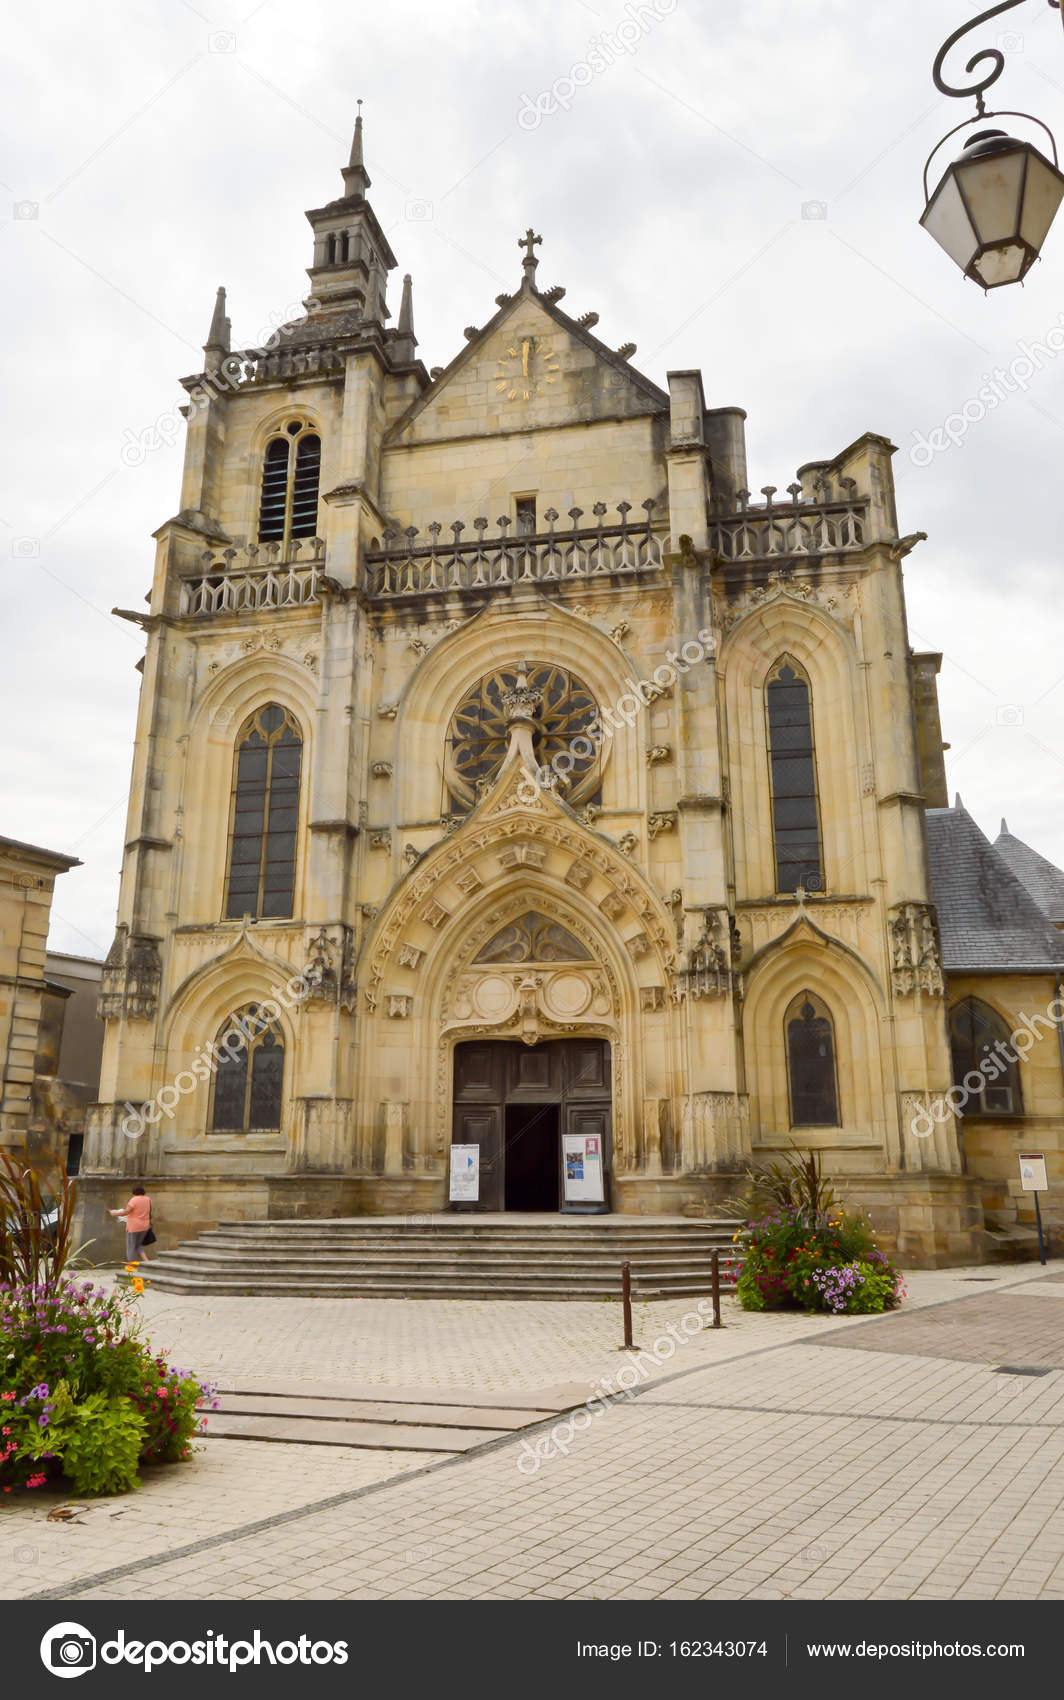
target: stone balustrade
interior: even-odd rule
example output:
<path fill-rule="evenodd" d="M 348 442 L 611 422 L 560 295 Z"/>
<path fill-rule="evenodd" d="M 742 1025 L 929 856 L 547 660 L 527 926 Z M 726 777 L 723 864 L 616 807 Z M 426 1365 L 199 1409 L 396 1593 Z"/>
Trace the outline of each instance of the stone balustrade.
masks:
<path fill-rule="evenodd" d="M 582 527 L 583 510 L 574 507 L 567 512 L 572 527 L 558 530 L 559 513 L 549 508 L 543 516 L 549 529 L 528 535 L 508 535 L 511 519 L 499 517 L 495 536 L 487 537 L 488 520 L 480 516 L 472 522 L 473 538 L 463 539 L 466 523 L 454 521 L 445 540 L 440 522 L 431 523 L 424 537 L 417 527 L 385 532 L 382 548 L 369 551 L 366 557 L 367 590 L 371 598 L 384 600 L 461 590 L 490 589 L 514 584 L 584 582 L 660 571 L 668 539 L 653 524 L 654 499 L 643 501 L 644 523 L 630 524 L 631 503 L 618 503 L 620 523 L 606 525 L 607 504 L 597 502 L 592 509 L 596 525 Z"/>
<path fill-rule="evenodd" d="M 201 571 L 182 578 L 180 612 L 186 616 L 222 615 L 267 609 L 291 609 L 317 602 L 325 565 L 325 542 L 318 537 L 293 541 L 285 548 L 278 542 L 204 553 Z"/>
<path fill-rule="evenodd" d="M 712 515 L 709 531 L 710 547 L 723 563 L 820 555 L 862 549 L 868 540 L 868 501 L 855 496 L 850 489 L 838 499 L 802 500 L 799 485 L 789 487 L 790 502 L 776 503 L 774 487 L 765 487 L 765 505 L 749 506 L 749 491 L 738 491 L 738 509 Z M 845 479 L 842 484 L 855 487 L 853 479 Z"/>

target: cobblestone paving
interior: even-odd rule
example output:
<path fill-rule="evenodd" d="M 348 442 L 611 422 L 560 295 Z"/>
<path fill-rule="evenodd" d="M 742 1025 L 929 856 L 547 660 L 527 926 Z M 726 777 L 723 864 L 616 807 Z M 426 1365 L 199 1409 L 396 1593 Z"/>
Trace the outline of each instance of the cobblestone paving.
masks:
<path fill-rule="evenodd" d="M 295 1298 L 177 1297 L 149 1291 L 141 1305 L 154 1344 L 172 1347 L 174 1361 L 238 1386 L 265 1378 L 350 1384 L 531 1393 L 591 1384 L 614 1368 L 622 1336 L 619 1302 L 577 1302 Z M 683 1347 L 684 1358 L 759 1348 L 803 1335 L 863 1326 L 862 1320 L 743 1312 L 732 1299 L 724 1298 L 725 1333 L 705 1332 Z M 972 1293 L 971 1277 L 989 1273 L 962 1269 L 908 1274 L 909 1308 Z M 644 1344 L 662 1335 L 695 1301 L 667 1300 L 634 1305 L 635 1339 Z M 1031 1279 L 1030 1264 L 996 1270 L 982 1292 Z"/>
<path fill-rule="evenodd" d="M 878 1354 L 797 1344 L 680 1376 L 610 1410 L 532 1475 L 519 1472 L 520 1441 L 245 1539 L 232 1539 L 136 1576 L 88 1587 L 78 1597 L 644 1598 L 649 1597 L 1064 1597 L 1064 1375 L 1056 1372 L 1002 1410 L 984 1368 L 945 1363 L 943 1387 L 930 1360 L 903 1360 L 910 1409 L 904 1418 L 875 1414 L 896 1390 L 897 1361 Z M 848 1384 L 857 1415 L 844 1411 Z"/>
<path fill-rule="evenodd" d="M 1022 1311 L 1025 1362 L 1047 1333 L 1059 1343 L 1064 1315 L 1030 1266 L 1001 1271 L 973 1293 L 972 1270 L 911 1276 L 908 1311 L 876 1321 L 744 1315 L 726 1302 L 726 1328 L 681 1345 L 634 1397 L 593 1416 L 560 1454 L 535 1462 L 529 1446 L 548 1440 L 552 1423 L 448 1461 L 377 1454 L 216 1440 L 189 1466 L 151 1473 L 141 1494 L 93 1504 L 80 1525 L 46 1525 L 46 1499 L 4 1507 L 0 1585 L 5 1595 L 53 1592 L 64 1598 L 879 1597 L 1064 1598 L 1064 1366 L 1036 1379 L 994 1374 L 993 1363 L 1021 1361 L 1014 1328 L 1006 1352 L 972 1358 L 970 1312 Z M 175 1307 L 149 1294 L 146 1316 L 157 1341 L 168 1325 L 185 1361 L 207 1368 L 212 1350 L 232 1373 L 377 1385 L 525 1390 L 566 1383 L 585 1387 L 619 1368 L 616 1307 L 455 1302 L 224 1300 Z M 644 1347 L 663 1335 L 675 1306 L 639 1306 L 635 1336 Z"/>
<path fill-rule="evenodd" d="M 0 1597 L 11 1599 L 75 1585 L 83 1577 L 117 1564 L 141 1566 L 173 1548 L 240 1528 L 259 1517 L 286 1512 L 341 1491 L 350 1491 L 420 1467 L 444 1455 L 328 1449 L 222 1440 L 200 1443 L 191 1463 L 145 1469 L 140 1492 L 86 1501 L 44 1489 L 0 1509 Z M 76 1521 L 49 1523 L 46 1514 L 56 1506 L 75 1503 L 85 1508 Z"/>

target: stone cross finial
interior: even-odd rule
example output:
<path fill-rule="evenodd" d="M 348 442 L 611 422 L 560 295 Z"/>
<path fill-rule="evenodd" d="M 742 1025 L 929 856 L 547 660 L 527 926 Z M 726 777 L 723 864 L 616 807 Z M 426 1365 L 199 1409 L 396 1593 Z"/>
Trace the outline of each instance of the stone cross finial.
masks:
<path fill-rule="evenodd" d="M 538 266 L 538 260 L 534 253 L 534 246 L 542 243 L 542 236 L 534 233 L 533 227 L 529 226 L 524 236 L 518 240 L 518 247 L 526 250 L 522 263 L 525 276 L 531 284 L 534 279 L 535 273 Z"/>

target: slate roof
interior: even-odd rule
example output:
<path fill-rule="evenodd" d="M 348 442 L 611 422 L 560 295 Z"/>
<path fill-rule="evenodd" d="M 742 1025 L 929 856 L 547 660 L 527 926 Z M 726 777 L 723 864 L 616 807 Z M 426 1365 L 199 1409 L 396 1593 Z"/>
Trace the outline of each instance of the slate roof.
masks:
<path fill-rule="evenodd" d="M 992 846 L 1025 887 L 1040 909 L 1055 923 L 1064 924 L 1064 873 L 1046 858 L 1008 831 L 1006 823 L 1002 820 L 1002 830 Z"/>
<path fill-rule="evenodd" d="M 1064 933 L 1058 932 L 1015 872 L 997 851 L 962 805 L 926 811 L 933 894 L 939 919 L 944 969 L 949 973 L 990 972 L 1042 968 L 1047 972 L 1064 967 Z"/>

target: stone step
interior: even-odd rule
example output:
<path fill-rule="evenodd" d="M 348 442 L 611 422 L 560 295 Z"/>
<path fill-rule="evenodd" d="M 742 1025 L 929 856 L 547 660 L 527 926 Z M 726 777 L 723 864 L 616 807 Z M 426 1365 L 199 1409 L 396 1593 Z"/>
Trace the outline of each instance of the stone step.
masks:
<path fill-rule="evenodd" d="M 269 1222 L 225 1223 L 151 1259 L 145 1272 L 155 1289 L 166 1292 L 256 1295 L 319 1294 L 323 1296 L 417 1298 L 619 1299 L 622 1262 L 631 1264 L 633 1295 L 638 1299 L 705 1296 L 711 1291 L 711 1252 L 720 1251 L 722 1288 L 734 1285 L 736 1220 L 646 1220 L 617 1217 L 573 1220 L 552 1216 L 484 1221 L 442 1215 L 425 1222 L 347 1218 Z"/>
<path fill-rule="evenodd" d="M 203 1232 L 209 1235 L 225 1234 L 279 1236 L 354 1234 L 360 1237 L 389 1237 L 467 1235 L 507 1237 L 517 1232 L 538 1237 L 551 1234 L 566 1238 L 580 1235 L 608 1240 L 617 1237 L 657 1238 L 664 1236 L 690 1237 L 736 1231 L 737 1219 L 699 1220 L 687 1223 L 656 1219 L 585 1217 L 564 1217 L 556 1215 L 544 1220 L 515 1213 L 504 1222 L 471 1216 L 422 1218 L 405 1223 L 373 1219 L 289 1219 L 274 1221 L 221 1222 Z"/>
<path fill-rule="evenodd" d="M 351 1400 L 276 1393 L 230 1392 L 219 1396 L 218 1414 L 312 1419 L 344 1425 L 367 1423 L 406 1428 L 428 1425 L 437 1428 L 500 1431 L 519 1429 L 539 1420 L 543 1414 L 520 1407 L 503 1408 L 481 1405 L 475 1406 L 419 1404 L 389 1400 Z"/>
<path fill-rule="evenodd" d="M 409 1255 L 478 1252 L 491 1255 L 507 1249 L 563 1257 L 578 1255 L 611 1256 L 652 1255 L 664 1252 L 697 1255 L 732 1246 L 734 1234 L 691 1237 L 671 1236 L 601 1240 L 567 1236 L 555 1238 L 519 1234 L 495 1237 L 447 1235 L 387 1239 L 352 1235 L 322 1235 L 278 1236 L 207 1233 L 197 1236 L 195 1243 L 207 1248 L 229 1251 L 295 1252 L 386 1253 Z"/>
<path fill-rule="evenodd" d="M 620 1300 L 619 1284 L 592 1284 L 586 1281 L 534 1280 L 518 1283 L 497 1278 L 466 1279 L 460 1282 L 444 1277 L 432 1280 L 335 1280 L 322 1277 L 259 1277 L 213 1271 L 207 1275 L 164 1271 L 149 1277 L 154 1291 L 190 1294 L 245 1296 L 328 1296 L 350 1298 L 439 1299 L 498 1298 L 533 1301 Z M 633 1296 L 637 1301 L 710 1296 L 709 1278 L 633 1283 Z M 728 1292 L 731 1285 L 722 1278 L 721 1291 Z"/>
<path fill-rule="evenodd" d="M 344 1422 L 302 1417 L 276 1417 L 217 1413 L 209 1415 L 206 1438 L 252 1440 L 378 1450 L 438 1453 L 459 1453 L 491 1440 L 508 1437 L 510 1430 L 444 1428 L 429 1426 L 406 1427 L 386 1424 Z"/>
<path fill-rule="evenodd" d="M 563 1258 L 536 1251 L 507 1249 L 500 1251 L 452 1248 L 395 1252 L 367 1249 L 338 1251 L 327 1247 L 320 1252 L 246 1249 L 235 1259 L 214 1248 L 193 1242 L 156 1255 L 151 1264 L 160 1267 L 176 1267 L 175 1260 L 195 1267 L 242 1267 L 268 1273 L 273 1271 L 316 1272 L 329 1268 L 343 1273 L 385 1271 L 418 1273 L 429 1270 L 478 1271 L 497 1269 L 520 1273 L 563 1273 L 567 1272 L 612 1273 L 619 1279 L 622 1262 L 627 1261 L 634 1272 L 682 1273 L 711 1266 L 711 1253 L 698 1257 L 680 1255 L 674 1251 L 654 1252 L 642 1249 L 623 1258 L 582 1253 Z M 719 1249 L 719 1261 L 722 1268 L 737 1260 L 732 1247 Z"/>

